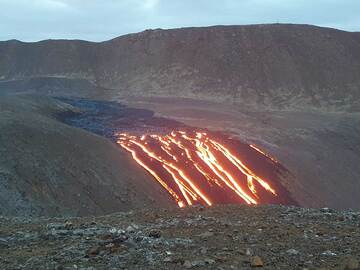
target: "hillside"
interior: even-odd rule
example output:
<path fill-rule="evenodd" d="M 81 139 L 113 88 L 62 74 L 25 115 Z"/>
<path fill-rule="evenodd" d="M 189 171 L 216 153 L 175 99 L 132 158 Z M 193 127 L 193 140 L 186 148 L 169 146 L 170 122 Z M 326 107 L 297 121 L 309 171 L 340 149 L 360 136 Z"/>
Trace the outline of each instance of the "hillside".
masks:
<path fill-rule="evenodd" d="M 167 194 L 160 189 L 147 174 L 135 166 L 128 155 L 106 139 L 64 124 L 55 117 L 58 113 L 72 112 L 76 109 L 67 104 L 50 98 L 35 96 L 27 96 L 7 97 L 1 96 L 0 103 L 0 215 L 17 216 L 56 216 L 97 215 L 146 207 L 165 207 L 171 205 Z"/>
<path fill-rule="evenodd" d="M 331 110 L 340 111 L 358 111 L 360 94 L 360 34 L 306 25 L 273 24 L 268 25 L 234 26 L 219 26 L 200 28 L 188 28 L 168 30 L 149 30 L 136 34 L 122 36 L 112 40 L 99 43 L 93 43 L 82 41 L 50 40 L 33 43 L 25 43 L 13 40 L 0 43 L 0 91 L 41 91 L 42 93 L 97 97 L 109 99 L 131 95 L 139 96 L 188 97 L 197 99 L 236 103 L 251 109 Z M 76 86 L 71 86 L 71 79 Z M 92 88 L 98 89 L 95 93 Z"/>

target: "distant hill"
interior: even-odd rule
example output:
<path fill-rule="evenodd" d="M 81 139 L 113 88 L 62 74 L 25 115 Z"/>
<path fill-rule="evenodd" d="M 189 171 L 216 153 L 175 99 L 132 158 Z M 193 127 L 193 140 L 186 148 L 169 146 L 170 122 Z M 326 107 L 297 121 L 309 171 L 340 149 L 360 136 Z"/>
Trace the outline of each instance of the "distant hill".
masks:
<path fill-rule="evenodd" d="M 122 36 L 106 42 L 96 43 L 74 40 L 49 40 L 33 43 L 25 43 L 13 40 L 0 43 L 0 92 L 23 91 L 40 91 L 50 94 L 56 94 L 97 96 L 112 99 L 122 95 L 161 96 L 187 97 L 236 103 L 252 108 L 271 109 L 287 109 L 302 110 L 310 108 L 314 109 L 360 111 L 360 34 L 307 25 L 277 24 L 267 25 L 233 26 L 221 26 L 164 30 L 149 30 L 139 33 Z"/>

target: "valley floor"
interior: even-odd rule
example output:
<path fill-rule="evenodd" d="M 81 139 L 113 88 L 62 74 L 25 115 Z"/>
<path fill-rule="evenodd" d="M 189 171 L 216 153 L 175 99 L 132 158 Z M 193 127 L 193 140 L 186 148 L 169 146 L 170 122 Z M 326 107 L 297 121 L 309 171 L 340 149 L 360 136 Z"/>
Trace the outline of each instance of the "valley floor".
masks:
<path fill-rule="evenodd" d="M 220 206 L 208 208 L 196 207 L 174 210 L 147 210 L 127 212 L 98 217 L 63 219 L 0 218 L 0 269 L 183 269 L 249 269 L 256 267 L 263 269 L 358 269 L 360 258 L 360 212 L 339 212 L 329 209 L 308 209 L 279 206 L 266 206 L 250 207 L 243 205 Z"/>

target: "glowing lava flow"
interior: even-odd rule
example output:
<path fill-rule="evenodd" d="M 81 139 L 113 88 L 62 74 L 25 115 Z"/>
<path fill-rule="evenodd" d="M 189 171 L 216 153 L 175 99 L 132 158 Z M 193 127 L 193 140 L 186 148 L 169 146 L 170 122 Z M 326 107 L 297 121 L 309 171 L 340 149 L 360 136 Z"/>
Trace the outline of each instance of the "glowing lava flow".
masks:
<path fill-rule="evenodd" d="M 273 162 L 278 163 L 278 161 L 274 158 L 268 154 L 263 151 L 259 148 L 252 144 L 249 145 L 249 146 L 260 153 L 273 161 Z"/>
<path fill-rule="evenodd" d="M 249 204 L 255 204 L 259 203 L 259 199 L 258 189 L 268 193 L 272 196 L 277 196 L 276 192 L 267 181 L 261 178 L 257 175 L 228 147 L 203 132 L 172 131 L 170 135 L 143 135 L 139 137 L 124 133 L 118 134 L 118 144 L 131 153 L 134 160 L 155 178 L 174 199 L 180 207 L 197 203 L 211 205 L 215 202 L 237 201 Z M 268 157 L 266 154 L 253 146 L 250 147 Z"/>

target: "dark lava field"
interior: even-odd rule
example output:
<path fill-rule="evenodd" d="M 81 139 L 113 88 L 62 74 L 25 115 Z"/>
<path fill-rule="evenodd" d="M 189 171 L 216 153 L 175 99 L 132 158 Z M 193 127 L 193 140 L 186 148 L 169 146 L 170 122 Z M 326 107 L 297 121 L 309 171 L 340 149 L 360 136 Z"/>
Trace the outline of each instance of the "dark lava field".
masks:
<path fill-rule="evenodd" d="M 264 179 L 269 182 L 276 192 L 276 196 L 272 196 L 263 190 L 258 191 L 258 194 L 254 194 L 258 203 L 294 205 L 299 205 L 292 197 L 288 190 L 282 185 L 281 181 L 292 177 L 290 172 L 278 162 L 270 157 L 251 148 L 249 145 L 231 137 L 231 135 L 220 132 L 213 132 L 203 128 L 199 128 L 188 126 L 180 122 L 162 117 L 157 117 L 152 110 L 132 108 L 116 102 L 74 98 L 57 98 L 61 101 L 71 105 L 78 109 L 77 113 L 71 112 L 67 112 L 59 114 L 60 119 L 71 126 L 78 127 L 105 137 L 116 143 L 119 138 L 119 134 L 124 133 L 141 136 L 155 134 L 160 135 L 169 134 L 175 131 L 187 132 L 192 133 L 201 131 L 224 143 L 232 149 L 237 151 L 243 161 Z M 246 202 L 230 192 L 220 195 L 224 189 L 223 185 L 217 190 L 212 188 L 214 185 L 206 186 L 202 185 L 206 192 L 211 193 L 214 199 L 218 203 L 244 203 Z M 183 164 L 183 170 L 188 174 L 193 174 L 188 165 Z M 175 176 L 162 177 L 168 185 Z M 201 184 L 199 179 L 199 175 L 195 175 L 193 179 L 197 184 Z M 219 179 L 216 180 L 226 180 L 218 174 L 213 176 Z M 237 177 L 240 178 L 243 176 L 236 174 L 233 169 L 231 173 Z M 158 171 L 162 167 L 158 164 L 154 168 Z M 245 184 L 240 191 L 248 188 Z M 185 162 L 195 162 L 192 159 Z M 258 184 L 254 188 L 262 187 Z M 201 203 L 199 199 L 194 203 Z"/>

